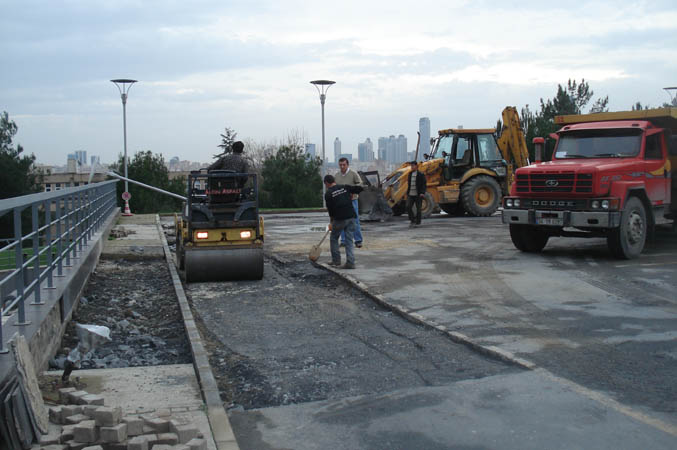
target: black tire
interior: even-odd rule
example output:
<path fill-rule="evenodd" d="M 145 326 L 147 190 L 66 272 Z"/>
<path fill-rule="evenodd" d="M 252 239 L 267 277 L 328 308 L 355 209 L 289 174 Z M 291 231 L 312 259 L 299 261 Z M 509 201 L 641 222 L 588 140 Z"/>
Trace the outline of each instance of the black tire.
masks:
<path fill-rule="evenodd" d="M 479 175 L 470 179 L 464 183 L 461 189 L 462 204 L 465 210 L 472 216 L 489 216 L 496 212 L 500 203 L 501 193 L 501 189 L 498 183 L 493 177 L 485 175 Z"/>
<path fill-rule="evenodd" d="M 403 202 L 399 202 L 391 208 L 393 213 L 393 216 L 399 216 L 406 212 L 406 204 Z"/>
<path fill-rule="evenodd" d="M 636 258 L 640 255 L 644 248 L 646 241 L 648 227 L 646 210 L 642 201 L 637 197 L 630 197 L 626 203 L 621 215 L 620 226 L 610 231 L 607 237 L 607 244 L 611 252 L 616 258 L 623 259 L 632 259 Z"/>
<path fill-rule="evenodd" d="M 461 201 L 457 203 L 453 203 L 439 204 L 441 210 L 451 216 L 460 216 L 464 215 L 465 211 L 463 208 Z"/>
<path fill-rule="evenodd" d="M 550 236 L 547 232 L 541 228 L 529 225 L 511 224 L 509 225 L 511 240 L 516 248 L 523 252 L 534 253 L 542 251 L 547 243 Z"/>
<path fill-rule="evenodd" d="M 176 241 L 176 263 L 179 270 L 185 270 L 185 249 L 183 245 L 183 242 L 181 234 L 179 230 L 177 230 Z"/>
<path fill-rule="evenodd" d="M 429 218 L 432 214 L 437 205 L 431 193 L 430 192 L 426 192 L 422 200 L 421 205 L 421 218 Z"/>

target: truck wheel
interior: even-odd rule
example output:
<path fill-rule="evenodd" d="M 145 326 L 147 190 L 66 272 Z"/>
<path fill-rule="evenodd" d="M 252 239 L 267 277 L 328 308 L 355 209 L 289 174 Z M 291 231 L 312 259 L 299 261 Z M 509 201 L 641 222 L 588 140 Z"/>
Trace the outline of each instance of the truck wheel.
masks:
<path fill-rule="evenodd" d="M 545 247 L 550 236 L 546 231 L 540 228 L 529 225 L 511 224 L 509 226 L 511 239 L 516 248 L 520 250 L 520 251 L 532 253 L 539 252 Z"/>
<path fill-rule="evenodd" d="M 471 216 L 489 216 L 496 212 L 500 203 L 501 189 L 497 181 L 492 177 L 485 175 L 478 175 L 465 182 L 461 191 L 463 207 Z"/>
<path fill-rule="evenodd" d="M 429 192 L 426 192 L 424 197 L 421 203 L 421 218 L 429 218 L 432 214 L 436 206 L 436 202 L 434 200 L 432 196 Z"/>
<path fill-rule="evenodd" d="M 628 200 L 621 215 L 620 226 L 610 231 L 607 237 L 607 243 L 611 252 L 616 258 L 623 259 L 630 259 L 637 258 L 643 250 L 646 241 L 647 229 L 647 220 L 645 207 L 641 200 L 637 197 L 632 196 Z"/>
<path fill-rule="evenodd" d="M 462 202 L 457 202 L 459 203 L 451 203 L 441 204 L 439 205 L 442 210 L 449 215 L 454 216 L 462 216 L 465 212 L 461 203 Z"/>

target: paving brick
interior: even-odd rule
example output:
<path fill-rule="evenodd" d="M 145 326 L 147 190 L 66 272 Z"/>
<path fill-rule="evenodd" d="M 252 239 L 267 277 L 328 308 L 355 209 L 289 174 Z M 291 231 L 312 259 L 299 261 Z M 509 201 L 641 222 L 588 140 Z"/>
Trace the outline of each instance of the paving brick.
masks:
<path fill-rule="evenodd" d="M 78 424 L 81 422 L 86 421 L 90 419 L 89 417 L 83 414 L 77 414 L 75 415 L 69 416 L 65 418 L 65 423 L 68 424 L 75 425 L 73 424 Z"/>
<path fill-rule="evenodd" d="M 121 442 L 127 439 L 127 426 L 125 423 L 121 423 L 112 427 L 101 427 L 99 431 L 100 431 L 100 437 L 103 442 Z"/>
<path fill-rule="evenodd" d="M 48 409 L 49 421 L 55 424 L 63 424 L 62 409 L 63 408 L 60 404 L 59 406 L 55 406 L 51 407 Z"/>
<path fill-rule="evenodd" d="M 69 402 L 69 394 L 76 391 L 76 389 L 72 387 L 67 387 L 69 388 L 62 388 L 58 390 L 59 394 L 59 403 L 66 404 Z"/>
<path fill-rule="evenodd" d="M 173 450 L 173 446 L 172 445 L 164 444 L 157 444 L 152 446 L 152 450 Z"/>
<path fill-rule="evenodd" d="M 63 421 L 67 417 L 79 414 L 83 413 L 82 412 L 82 406 L 76 405 L 64 405 L 61 409 L 61 413 L 62 419 Z"/>
<path fill-rule="evenodd" d="M 137 436 L 127 441 L 127 446 L 128 450 L 149 450 L 149 444 L 147 438 L 144 436 Z"/>
<path fill-rule="evenodd" d="M 109 427 L 114 426 L 120 423 L 122 416 L 122 412 L 121 408 L 117 407 L 113 408 L 111 407 L 99 406 L 94 412 L 94 417 L 96 424 L 100 426 Z"/>
<path fill-rule="evenodd" d="M 184 444 L 192 439 L 197 437 L 198 431 L 196 427 L 190 424 L 174 426 L 171 433 L 175 433 L 178 437 L 179 443 Z"/>
<path fill-rule="evenodd" d="M 144 436 L 148 442 L 149 446 L 149 448 L 152 448 L 152 446 L 158 443 L 158 438 L 157 434 L 146 434 L 142 436 Z"/>
<path fill-rule="evenodd" d="M 173 450 L 191 450 L 189 449 L 191 448 L 184 444 L 178 444 L 173 447 Z"/>
<path fill-rule="evenodd" d="M 178 438 L 178 436 L 174 433 L 161 433 L 157 435 L 157 443 L 160 444 L 175 445 L 179 443 Z"/>
<path fill-rule="evenodd" d="M 47 445 L 43 445 L 39 448 L 42 450 L 64 450 L 68 447 L 66 445 L 56 444 L 51 444 Z"/>
<path fill-rule="evenodd" d="M 127 441 L 122 441 L 124 442 L 116 443 L 102 443 L 103 449 L 104 450 L 128 450 L 127 447 Z"/>
<path fill-rule="evenodd" d="M 86 420 L 81 422 L 74 427 L 74 441 L 81 443 L 92 443 L 97 441 L 98 437 L 98 430 L 95 421 L 91 420 Z"/>
<path fill-rule="evenodd" d="M 96 446 L 91 446 L 83 448 L 83 450 L 103 450 L 103 447 L 100 445 L 94 445 Z"/>
<path fill-rule="evenodd" d="M 81 402 L 84 402 L 81 404 L 88 405 L 98 405 L 103 406 L 104 404 L 104 399 L 102 396 L 94 394 L 87 394 L 81 398 Z"/>
<path fill-rule="evenodd" d="M 143 428 L 144 423 L 142 419 L 138 417 L 134 416 L 126 416 L 121 419 L 121 422 L 127 424 L 127 436 L 135 436 L 140 435 L 144 433 Z"/>
<path fill-rule="evenodd" d="M 160 433 L 164 433 L 169 432 L 169 421 L 163 418 L 154 418 L 145 421 L 145 425 L 151 427 L 155 432 Z"/>
<path fill-rule="evenodd" d="M 59 441 L 59 443 L 63 444 L 74 439 L 74 431 L 75 425 L 64 425 L 66 426 L 62 427 L 61 434 Z"/>
<path fill-rule="evenodd" d="M 94 411 L 100 407 L 100 405 L 85 405 L 81 407 L 82 409 L 82 414 L 87 415 L 90 419 L 94 419 Z"/>
<path fill-rule="evenodd" d="M 67 444 L 69 450 L 81 450 L 91 445 L 91 443 L 82 443 L 72 440 L 65 443 L 66 446 Z"/>
<path fill-rule="evenodd" d="M 168 409 L 159 409 L 154 413 L 155 417 L 162 418 L 166 418 L 171 417 L 171 411 Z"/>
<path fill-rule="evenodd" d="M 46 446 L 54 444 L 59 444 L 60 437 L 61 433 L 55 429 L 54 430 L 50 430 L 48 434 L 40 435 L 39 438 L 39 442 L 40 446 Z"/>
<path fill-rule="evenodd" d="M 207 449 L 207 445 L 205 440 L 203 439 L 194 438 L 187 442 L 186 444 L 190 449 L 191 450 L 205 450 Z"/>
<path fill-rule="evenodd" d="M 85 391 L 79 390 L 81 391 L 76 391 L 68 393 L 68 401 L 70 404 L 79 405 L 83 404 L 81 398 L 89 394 Z"/>

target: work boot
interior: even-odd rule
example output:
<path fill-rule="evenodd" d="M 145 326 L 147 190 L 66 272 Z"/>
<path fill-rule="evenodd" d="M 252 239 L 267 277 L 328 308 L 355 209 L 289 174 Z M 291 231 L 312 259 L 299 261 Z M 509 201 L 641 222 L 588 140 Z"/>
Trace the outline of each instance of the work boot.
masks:
<path fill-rule="evenodd" d="M 355 265 L 351 263 L 346 263 L 342 266 L 340 267 L 343 269 L 355 269 Z"/>
<path fill-rule="evenodd" d="M 363 245 L 362 242 L 356 242 L 355 245 L 356 248 L 362 248 Z"/>
<path fill-rule="evenodd" d="M 340 261 L 336 262 L 334 261 L 332 261 L 327 264 L 331 266 L 337 267 L 341 265 L 341 262 Z"/>

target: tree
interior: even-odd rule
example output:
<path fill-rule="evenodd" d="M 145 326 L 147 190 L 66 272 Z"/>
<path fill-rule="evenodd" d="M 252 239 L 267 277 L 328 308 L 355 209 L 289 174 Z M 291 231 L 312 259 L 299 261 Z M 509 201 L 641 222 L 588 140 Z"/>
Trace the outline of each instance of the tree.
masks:
<path fill-rule="evenodd" d="M 225 130 L 225 134 L 220 134 L 221 138 L 221 143 L 217 147 L 221 148 L 222 152 L 214 156 L 215 160 L 227 154 L 232 153 L 232 145 L 236 140 L 237 133 L 232 129 L 226 126 Z"/>
<path fill-rule="evenodd" d="M 549 160 L 554 148 L 554 141 L 548 138 L 550 134 L 558 130 L 559 126 L 554 123 L 554 116 L 579 114 L 583 113 L 583 109 L 590 101 L 594 94 L 583 78 L 580 84 L 570 79 L 565 87 L 559 84 L 555 97 L 546 101 L 540 98 L 540 112 L 536 113 L 532 112 L 527 104 L 521 111 L 520 119 L 523 126 L 531 161 L 534 157 L 534 147 L 532 142 L 534 137 L 546 137 L 546 145 L 544 159 Z M 608 111 L 608 96 L 596 99 L 588 113 L 595 113 Z"/>
<path fill-rule="evenodd" d="M 266 157 L 263 162 L 262 169 L 263 182 L 262 184 L 261 207 L 279 208 L 322 207 L 322 182 L 320 174 L 321 159 L 308 156 L 300 145 L 292 144 L 283 144 L 278 148 L 277 152 Z"/>
<path fill-rule="evenodd" d="M 0 198 L 9 198 L 32 193 L 39 191 L 43 180 L 43 173 L 35 168 L 34 163 L 36 158 L 33 154 L 29 155 L 23 154 L 23 147 L 17 144 L 15 148 L 12 144 L 13 139 L 18 130 L 18 128 L 14 121 L 10 120 L 7 112 L 3 112 L 0 116 L 0 172 L 2 175 L 0 178 Z"/>
<path fill-rule="evenodd" d="M 168 171 L 162 154 L 155 155 L 150 151 L 142 151 L 136 153 L 128 164 L 128 178 L 158 188 L 181 195 L 186 195 L 185 178 L 170 180 Z M 138 213 L 148 213 L 167 212 L 180 210 L 182 201 L 172 197 L 140 186 L 129 182 L 129 190 L 132 197 L 130 201 L 133 212 Z M 124 189 L 124 182 L 120 181 L 117 185 L 117 193 L 119 199 Z M 120 154 L 117 166 L 118 170 L 124 167 L 124 156 Z"/>

